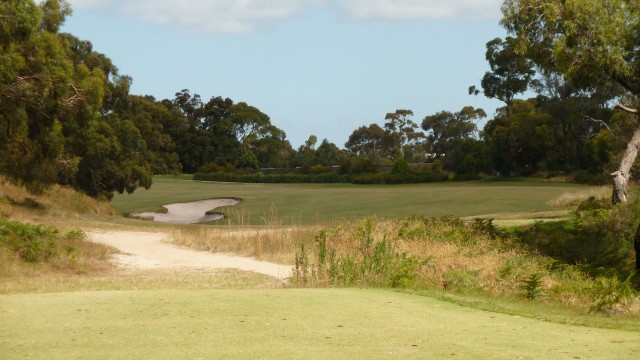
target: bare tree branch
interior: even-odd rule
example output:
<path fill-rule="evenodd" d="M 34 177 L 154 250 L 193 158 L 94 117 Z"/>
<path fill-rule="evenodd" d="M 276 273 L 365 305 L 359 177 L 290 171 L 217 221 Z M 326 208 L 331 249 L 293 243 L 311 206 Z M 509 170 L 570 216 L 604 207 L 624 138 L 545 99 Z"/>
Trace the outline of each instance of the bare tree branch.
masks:
<path fill-rule="evenodd" d="M 629 108 L 619 103 L 614 106 L 615 109 L 619 109 L 632 114 L 638 114 L 638 110 L 637 109 Z"/>
<path fill-rule="evenodd" d="M 585 116 L 584 119 L 591 122 L 595 123 L 607 129 L 607 130 L 611 130 L 608 124 L 602 120 L 593 118 L 589 116 Z"/>

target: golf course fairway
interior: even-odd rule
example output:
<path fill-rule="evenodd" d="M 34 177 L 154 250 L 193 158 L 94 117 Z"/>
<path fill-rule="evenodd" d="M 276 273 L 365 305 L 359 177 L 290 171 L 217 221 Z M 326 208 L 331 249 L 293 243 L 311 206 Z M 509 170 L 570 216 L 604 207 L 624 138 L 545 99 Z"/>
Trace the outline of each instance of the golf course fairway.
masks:
<path fill-rule="evenodd" d="M 566 325 L 478 310 L 426 297 L 388 290 L 344 289 L 265 289 L 235 290 L 196 290 L 109 291 L 0 295 L 0 347 L 3 359 L 259 359 L 391 359 L 640 359 L 640 337 L 637 332 Z"/>

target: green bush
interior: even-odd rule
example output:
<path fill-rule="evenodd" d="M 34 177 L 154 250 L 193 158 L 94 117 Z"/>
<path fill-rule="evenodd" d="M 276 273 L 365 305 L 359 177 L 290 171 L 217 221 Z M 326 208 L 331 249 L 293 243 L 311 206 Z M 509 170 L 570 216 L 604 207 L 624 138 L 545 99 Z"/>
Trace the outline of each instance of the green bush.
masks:
<path fill-rule="evenodd" d="M 625 280 L 620 280 L 618 274 L 616 273 L 609 277 L 601 276 L 597 277 L 594 284 L 590 287 L 593 302 L 589 312 L 610 312 L 619 310 L 615 308 L 620 306 L 625 307 L 627 303 L 631 302 L 636 295 L 631 280 L 635 273 L 635 272 L 629 275 Z"/>
<path fill-rule="evenodd" d="M 57 241 L 58 233 L 57 229 L 47 226 L 27 224 L 11 221 L 0 221 L 0 245 L 7 247 L 9 250 L 15 253 L 22 259 L 28 262 L 38 262 L 46 260 L 52 257 L 57 252 Z"/>
<path fill-rule="evenodd" d="M 530 248 L 543 254 L 571 264 L 586 265 L 594 275 L 598 272 L 600 268 L 613 269 L 622 274 L 629 274 L 635 267 L 633 243 L 637 225 L 637 221 L 640 217 L 640 208 L 637 201 L 633 201 L 610 208 L 591 197 L 579 205 L 577 210 L 568 221 L 538 223 L 523 227 L 515 231 L 517 238 Z"/>
<path fill-rule="evenodd" d="M 522 280 L 522 289 L 524 290 L 526 298 L 530 300 L 534 300 L 539 297 L 542 293 L 542 284 L 543 286 L 542 280 L 544 277 L 543 273 L 538 272 L 530 275 L 526 277 L 526 278 Z"/>

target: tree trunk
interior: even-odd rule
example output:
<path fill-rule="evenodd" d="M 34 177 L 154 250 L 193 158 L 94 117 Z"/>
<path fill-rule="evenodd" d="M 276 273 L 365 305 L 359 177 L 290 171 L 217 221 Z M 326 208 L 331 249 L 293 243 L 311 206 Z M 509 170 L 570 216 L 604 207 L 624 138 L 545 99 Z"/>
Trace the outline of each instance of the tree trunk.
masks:
<path fill-rule="evenodd" d="M 627 191 L 631 168 L 633 165 L 640 149 L 640 125 L 634 131 L 632 137 L 627 146 L 620 164 L 619 170 L 611 174 L 613 178 L 613 186 L 612 201 L 614 205 L 618 203 L 627 201 Z M 640 270 L 640 226 L 639 224 L 634 239 L 634 246 L 636 262 L 635 266 L 636 270 Z"/>
<path fill-rule="evenodd" d="M 640 225 L 639 225 L 636 232 L 634 239 L 634 248 L 636 256 L 635 268 L 636 270 L 640 270 Z"/>
<path fill-rule="evenodd" d="M 627 201 L 627 191 L 631 168 L 633 165 L 640 149 L 640 125 L 634 131 L 625 151 L 618 170 L 611 174 L 613 178 L 613 189 L 612 200 L 613 204 Z"/>

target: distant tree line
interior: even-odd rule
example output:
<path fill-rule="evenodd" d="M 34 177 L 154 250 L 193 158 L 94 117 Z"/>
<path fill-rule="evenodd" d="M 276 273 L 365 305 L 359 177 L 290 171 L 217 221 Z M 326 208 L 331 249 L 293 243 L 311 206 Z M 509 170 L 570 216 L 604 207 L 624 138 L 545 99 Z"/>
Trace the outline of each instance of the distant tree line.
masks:
<path fill-rule="evenodd" d="M 58 31 L 72 9 L 65 0 L 45 0 L 38 5 L 32 0 L 0 1 L 0 173 L 37 191 L 53 183 L 69 185 L 92 196 L 111 197 L 114 192 L 133 192 L 137 187 L 151 187 L 153 174 L 198 173 L 233 173 L 245 169 L 278 168 L 297 168 L 308 174 L 320 174 L 328 166 L 338 167 L 341 175 L 374 174 L 370 182 L 376 182 L 375 165 L 392 163 L 396 175 L 411 179 L 443 179 L 447 173 L 458 179 L 492 176 L 521 176 L 567 174 L 586 182 L 602 181 L 620 159 L 635 120 L 628 112 L 613 112 L 611 101 L 625 95 L 624 89 L 605 81 L 582 82 L 580 78 L 567 76 L 564 70 L 521 50 L 521 38 L 493 39 L 486 44 L 486 58 L 490 67 L 478 86 L 469 87 L 469 93 L 498 99 L 505 104 L 489 119 L 485 110 L 467 106 L 453 112 L 444 110 L 414 122 L 414 112 L 403 108 L 387 114 L 381 126 L 376 123 L 355 128 L 342 148 L 326 139 L 319 142 L 314 134 L 296 150 L 292 147 L 284 131 L 272 124 L 269 116 L 249 104 L 218 96 L 205 100 L 185 89 L 177 93 L 173 99 L 158 100 L 150 96 L 137 96 L 129 93 L 132 78 L 122 74 L 107 56 L 94 51 L 91 43 Z M 417 176 L 405 163 L 433 163 L 430 175 Z M 517 99 L 522 93 L 535 94 L 527 99 Z"/>

